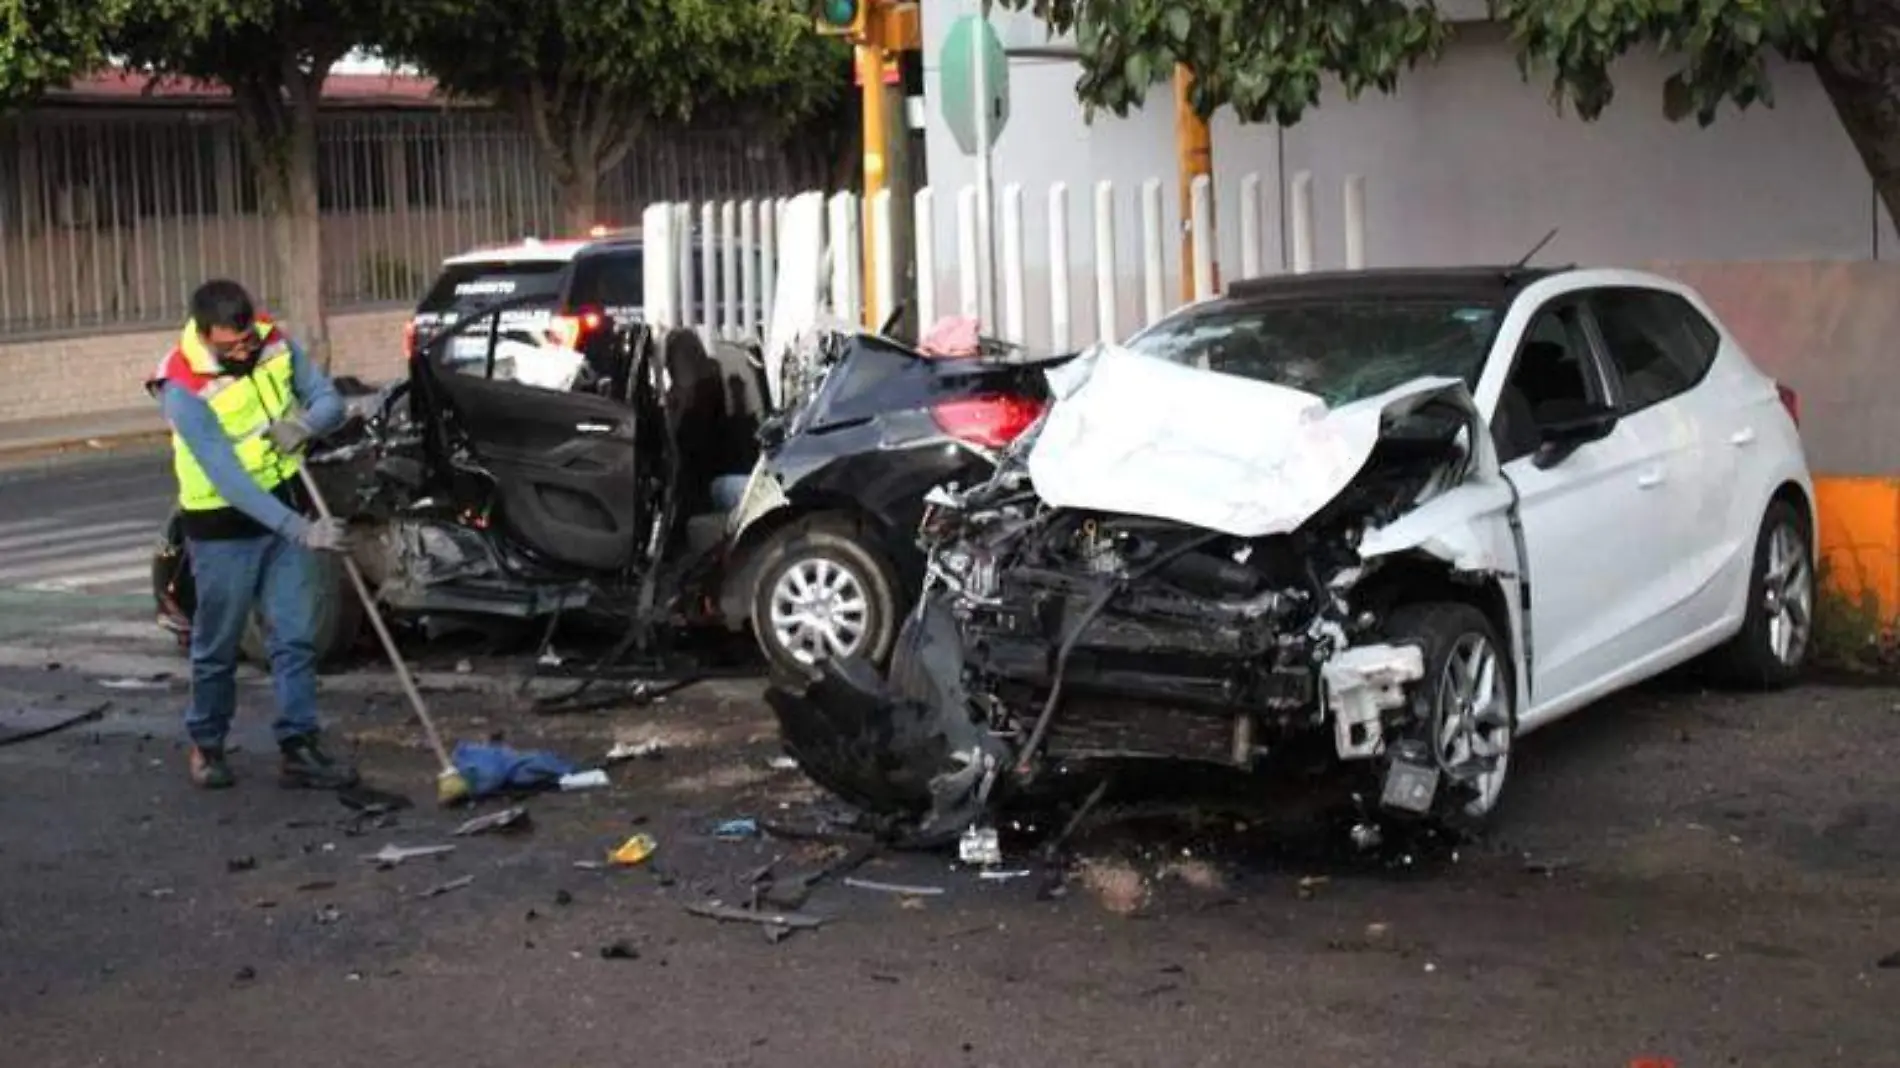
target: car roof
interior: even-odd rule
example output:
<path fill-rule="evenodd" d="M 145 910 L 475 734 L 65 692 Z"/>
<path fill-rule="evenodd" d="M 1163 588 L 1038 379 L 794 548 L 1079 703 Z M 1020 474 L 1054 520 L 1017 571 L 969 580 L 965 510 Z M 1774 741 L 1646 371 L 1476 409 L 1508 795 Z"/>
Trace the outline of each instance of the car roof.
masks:
<path fill-rule="evenodd" d="M 550 240 L 546 241 L 530 237 L 514 243 L 483 247 L 446 258 L 441 262 L 444 267 L 468 264 L 506 262 L 569 262 L 584 255 L 604 254 L 620 251 L 636 251 L 643 246 L 639 237 L 627 235 Z"/>
<path fill-rule="evenodd" d="M 1384 268 L 1265 276 L 1232 282 L 1222 296 L 1206 302 L 1202 306 L 1231 308 L 1287 300 L 1365 298 L 1469 300 L 1474 303 L 1507 304 L 1533 283 L 1573 269 L 1569 267 L 1544 268 L 1509 265 L 1417 268 Z"/>

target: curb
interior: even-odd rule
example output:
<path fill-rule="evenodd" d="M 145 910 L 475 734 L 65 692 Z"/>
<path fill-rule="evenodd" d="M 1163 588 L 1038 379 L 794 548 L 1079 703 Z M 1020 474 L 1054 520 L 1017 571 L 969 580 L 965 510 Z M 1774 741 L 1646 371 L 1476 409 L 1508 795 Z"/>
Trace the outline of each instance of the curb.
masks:
<path fill-rule="evenodd" d="M 0 466 L 13 466 L 38 460 L 53 459 L 75 453 L 107 453 L 148 446 L 158 446 L 169 440 L 171 432 L 164 427 L 60 438 L 46 438 L 15 442 L 0 442 Z"/>

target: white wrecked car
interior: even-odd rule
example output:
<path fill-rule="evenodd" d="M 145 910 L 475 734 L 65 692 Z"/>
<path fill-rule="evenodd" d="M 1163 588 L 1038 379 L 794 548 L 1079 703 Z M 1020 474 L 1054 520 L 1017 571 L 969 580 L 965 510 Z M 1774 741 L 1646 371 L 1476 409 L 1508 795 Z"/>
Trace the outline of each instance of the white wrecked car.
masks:
<path fill-rule="evenodd" d="M 885 680 L 857 661 L 830 664 L 802 686 L 770 692 L 787 749 L 816 780 L 854 805 L 899 818 L 925 840 L 955 834 L 1059 761 L 1134 757 L 1254 765 L 1263 755 L 1312 745 L 1368 776 L 1366 808 L 1475 827 L 1498 808 L 1515 736 L 1704 653 L 1738 682 L 1771 687 L 1794 679 L 1806 659 L 1815 595 L 1813 494 L 1795 421 L 1794 395 L 1760 372 L 1692 290 L 1660 277 L 1625 271 L 1496 268 L 1310 275 L 1237 283 L 1225 297 L 1179 311 L 1118 348 L 1096 349 L 1049 373 L 1056 402 L 982 486 L 938 490 L 922 532 L 932 571 Z"/>

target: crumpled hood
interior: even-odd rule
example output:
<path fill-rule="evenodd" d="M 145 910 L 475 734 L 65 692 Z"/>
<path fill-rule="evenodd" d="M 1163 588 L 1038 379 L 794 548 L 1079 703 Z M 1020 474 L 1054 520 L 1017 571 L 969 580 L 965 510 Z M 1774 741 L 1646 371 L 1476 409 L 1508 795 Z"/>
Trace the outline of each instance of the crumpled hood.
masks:
<path fill-rule="evenodd" d="M 1108 345 L 1047 373 L 1055 402 L 1029 451 L 1026 464 L 1038 496 L 1051 506 L 1157 517 L 1249 539 L 1289 532 L 1303 524 L 1349 485 L 1371 456 L 1385 419 L 1437 398 L 1453 399 L 1479 428 L 1483 427 L 1462 381 L 1449 378 L 1421 379 L 1334 409 L 1309 392 L 1162 360 Z M 1497 462 L 1487 433 L 1476 433 L 1475 473 L 1495 474 Z"/>

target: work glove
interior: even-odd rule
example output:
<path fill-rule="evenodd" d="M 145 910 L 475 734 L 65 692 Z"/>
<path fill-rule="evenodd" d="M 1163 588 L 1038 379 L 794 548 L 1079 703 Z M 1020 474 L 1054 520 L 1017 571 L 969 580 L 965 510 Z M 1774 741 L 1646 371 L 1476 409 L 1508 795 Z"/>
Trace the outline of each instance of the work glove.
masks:
<path fill-rule="evenodd" d="M 350 536 L 346 522 L 337 518 L 311 520 L 304 529 L 299 540 L 304 547 L 314 552 L 325 553 L 347 553 L 350 548 Z"/>
<path fill-rule="evenodd" d="M 300 409 L 288 414 L 283 418 L 271 423 L 266 430 L 266 436 L 280 454 L 291 455 L 297 453 L 311 440 L 313 434 Z"/>

